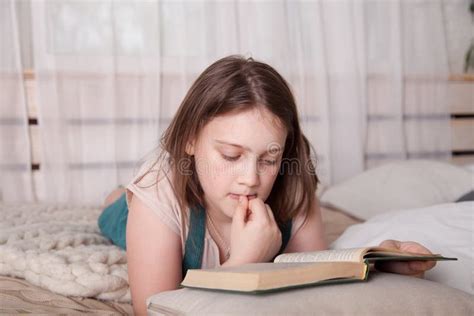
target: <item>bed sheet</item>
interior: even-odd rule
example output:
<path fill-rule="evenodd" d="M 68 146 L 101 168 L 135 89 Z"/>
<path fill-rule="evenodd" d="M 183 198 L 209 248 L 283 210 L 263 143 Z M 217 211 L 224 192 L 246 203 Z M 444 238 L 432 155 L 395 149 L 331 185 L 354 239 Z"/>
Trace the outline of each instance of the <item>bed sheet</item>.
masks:
<path fill-rule="evenodd" d="M 40 314 L 54 314 L 77 315 L 87 314 L 98 315 L 132 315 L 132 308 L 131 304 L 108 301 L 101 301 L 96 299 L 80 297 L 67 297 L 36 286 L 24 280 L 4 276 L 0 276 L 0 314 L 23 314 L 27 313 Z"/>

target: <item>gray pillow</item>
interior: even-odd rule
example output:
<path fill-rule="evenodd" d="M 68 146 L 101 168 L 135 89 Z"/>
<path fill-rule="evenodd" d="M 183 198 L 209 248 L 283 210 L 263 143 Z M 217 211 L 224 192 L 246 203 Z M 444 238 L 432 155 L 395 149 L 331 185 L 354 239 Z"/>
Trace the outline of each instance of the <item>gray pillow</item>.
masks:
<path fill-rule="evenodd" d="M 356 218 L 366 220 L 380 214 L 395 210 L 419 208 L 439 204 L 453 202 L 463 194 L 473 189 L 473 173 L 463 168 L 448 163 L 426 160 L 407 160 L 383 165 L 365 171 L 340 183 L 333 185 L 323 192 L 320 199 L 321 205 L 336 208 Z"/>
<path fill-rule="evenodd" d="M 474 191 L 471 191 L 463 195 L 458 199 L 457 198 L 456 202 L 473 201 L 474 201 Z"/>
<path fill-rule="evenodd" d="M 215 315 L 287 315 L 291 314 L 348 315 L 474 315 L 474 297 L 468 293 L 427 280 L 393 274 L 376 272 L 369 275 L 369 282 L 363 282 L 318 286 L 278 292 L 262 295 L 250 295 L 184 288 L 179 290 L 163 292 L 150 297 L 147 301 L 148 307 L 148 315 L 180 315 L 184 314 Z"/>

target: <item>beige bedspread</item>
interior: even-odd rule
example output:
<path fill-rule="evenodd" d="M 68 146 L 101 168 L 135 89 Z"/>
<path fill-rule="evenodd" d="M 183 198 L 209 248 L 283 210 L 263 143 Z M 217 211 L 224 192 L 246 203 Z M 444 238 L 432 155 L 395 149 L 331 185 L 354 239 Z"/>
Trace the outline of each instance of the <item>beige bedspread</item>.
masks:
<path fill-rule="evenodd" d="M 130 304 L 107 301 L 100 301 L 95 299 L 76 297 L 67 297 L 35 286 L 24 280 L 4 276 L 0 276 L 0 314 L 22 314 L 26 313 L 41 314 L 48 314 L 81 315 L 86 313 L 93 315 L 127 315 L 132 314 L 132 308 Z"/>
<path fill-rule="evenodd" d="M 322 217 L 325 231 L 324 234 L 328 245 L 338 238 L 349 226 L 362 222 L 362 221 L 349 216 L 342 212 L 334 209 L 325 207 L 321 207 Z"/>

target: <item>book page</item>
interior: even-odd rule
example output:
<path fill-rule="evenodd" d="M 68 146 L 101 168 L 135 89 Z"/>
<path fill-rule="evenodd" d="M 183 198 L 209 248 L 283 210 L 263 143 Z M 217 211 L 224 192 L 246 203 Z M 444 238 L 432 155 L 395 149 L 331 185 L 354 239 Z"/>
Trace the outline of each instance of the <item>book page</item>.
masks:
<path fill-rule="evenodd" d="M 327 250 L 312 252 L 298 253 L 294 253 L 282 254 L 276 257 L 274 261 L 275 263 L 288 262 L 317 262 L 338 261 L 361 262 L 363 255 L 368 248 L 350 248 L 348 249 Z"/>

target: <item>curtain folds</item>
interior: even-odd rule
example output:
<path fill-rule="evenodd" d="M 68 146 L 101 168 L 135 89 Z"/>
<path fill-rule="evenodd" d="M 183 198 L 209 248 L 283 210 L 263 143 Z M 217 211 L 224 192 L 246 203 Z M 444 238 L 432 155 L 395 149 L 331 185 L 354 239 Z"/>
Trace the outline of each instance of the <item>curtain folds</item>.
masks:
<path fill-rule="evenodd" d="M 28 129 L 28 120 L 23 77 L 19 35 L 15 2 L 11 0 L 0 1 L 0 120 L 0 201 L 12 202 L 19 201 L 32 201 L 34 197 L 34 191 L 31 168 L 31 156 Z"/>
<path fill-rule="evenodd" d="M 392 160 L 417 158 L 448 159 L 450 155 L 449 109 L 446 94 L 448 59 L 441 0 L 425 1 L 353 1 L 349 0 L 329 1 L 209 1 L 57 1 L 37 0 L 31 2 L 33 55 L 37 84 L 42 155 L 38 186 L 42 188 L 38 199 L 47 201 L 98 204 L 109 191 L 119 184 L 126 184 L 143 158 L 157 147 L 160 135 L 170 122 L 186 92 L 201 71 L 217 59 L 232 54 L 240 54 L 264 61 L 275 67 L 289 81 L 296 98 L 304 131 L 314 147 L 319 175 L 325 185 L 337 183 L 366 169 Z M 14 158 L 27 164 L 27 153 Z M 2 16 L 8 11 L 3 8 L 7 2 L 2 2 Z"/>

